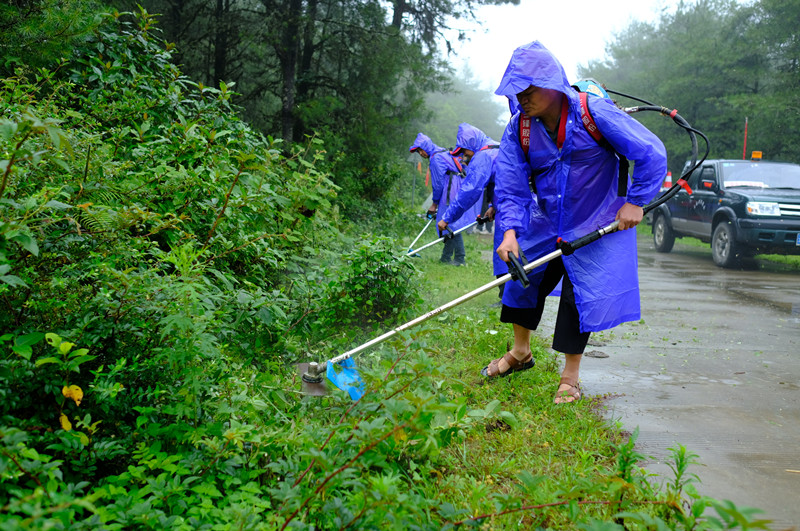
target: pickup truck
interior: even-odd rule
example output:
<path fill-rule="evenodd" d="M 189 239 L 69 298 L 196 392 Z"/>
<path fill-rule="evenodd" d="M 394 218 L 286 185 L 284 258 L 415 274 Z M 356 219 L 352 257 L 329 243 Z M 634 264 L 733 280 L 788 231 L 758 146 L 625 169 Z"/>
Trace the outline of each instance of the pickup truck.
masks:
<path fill-rule="evenodd" d="M 800 164 L 754 160 L 707 160 L 686 179 L 691 193 L 683 189 L 651 213 L 652 231 L 656 250 L 665 253 L 671 251 L 676 238 L 690 236 L 711 244 L 712 256 L 716 265 L 727 268 L 740 266 L 742 260 L 758 254 L 800 254 Z"/>

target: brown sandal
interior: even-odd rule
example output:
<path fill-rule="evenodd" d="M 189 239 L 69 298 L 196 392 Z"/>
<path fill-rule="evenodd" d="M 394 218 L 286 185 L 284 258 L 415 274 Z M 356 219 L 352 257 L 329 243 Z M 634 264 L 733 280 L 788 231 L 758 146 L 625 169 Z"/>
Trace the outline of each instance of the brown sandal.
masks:
<path fill-rule="evenodd" d="M 575 402 L 582 399 L 582 392 L 577 379 L 568 377 L 561 377 L 558 388 L 559 390 L 563 384 L 570 385 L 569 389 L 562 391 L 557 390 L 556 396 L 554 401 L 556 404 L 569 403 Z M 568 398 L 572 398 L 569 401 Z"/>
<path fill-rule="evenodd" d="M 488 366 L 487 366 L 481 370 L 481 375 L 490 379 L 496 377 L 505 377 L 512 373 L 526 370 L 532 368 L 535 364 L 531 353 L 528 353 L 527 357 L 522 360 L 517 360 L 509 351 L 500 358 L 491 361 Z M 500 360 L 505 360 L 509 367 L 509 369 L 500 374 L 499 365 Z"/>

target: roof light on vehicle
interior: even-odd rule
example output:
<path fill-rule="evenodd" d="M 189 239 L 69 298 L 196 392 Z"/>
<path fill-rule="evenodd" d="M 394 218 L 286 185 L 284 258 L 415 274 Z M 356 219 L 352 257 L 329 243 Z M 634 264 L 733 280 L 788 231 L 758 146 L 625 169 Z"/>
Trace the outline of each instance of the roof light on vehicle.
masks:
<path fill-rule="evenodd" d="M 781 212 L 778 203 L 768 202 L 747 202 L 747 211 L 750 215 L 759 216 L 780 216 Z"/>

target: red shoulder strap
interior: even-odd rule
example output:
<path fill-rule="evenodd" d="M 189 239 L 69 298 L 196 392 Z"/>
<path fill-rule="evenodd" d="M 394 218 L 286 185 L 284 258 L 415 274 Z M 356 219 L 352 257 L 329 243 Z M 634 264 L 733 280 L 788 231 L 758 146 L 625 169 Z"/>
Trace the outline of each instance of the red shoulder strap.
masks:
<path fill-rule="evenodd" d="M 452 158 L 454 163 L 457 168 L 459 173 L 463 174 L 464 172 L 463 168 L 458 158 L 454 156 L 451 155 Z"/>
<path fill-rule="evenodd" d="M 531 119 L 523 113 L 521 113 L 519 122 L 520 132 L 519 136 L 520 140 L 520 144 L 524 153 L 527 159 L 530 145 Z"/>
<path fill-rule="evenodd" d="M 580 92 L 579 94 L 581 110 L 581 119 L 584 126 L 588 133 L 599 143 L 603 138 L 589 110 L 587 99 L 588 94 L 584 92 Z"/>

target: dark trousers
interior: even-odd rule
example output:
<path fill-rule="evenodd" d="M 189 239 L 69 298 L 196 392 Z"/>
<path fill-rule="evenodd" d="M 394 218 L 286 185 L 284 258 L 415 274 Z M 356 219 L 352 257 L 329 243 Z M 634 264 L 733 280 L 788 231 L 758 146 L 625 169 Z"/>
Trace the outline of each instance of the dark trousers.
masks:
<path fill-rule="evenodd" d="M 573 286 L 564 268 L 561 257 L 549 262 L 540 285 L 535 308 L 514 308 L 503 305 L 500 318 L 501 322 L 515 324 L 531 330 L 537 329 L 541 319 L 546 299 L 563 277 L 561 294 L 554 332 L 552 348 L 559 352 L 571 354 L 583 354 L 590 336 L 590 332 L 580 332 L 579 314 L 575 300 Z"/>
<path fill-rule="evenodd" d="M 462 234 L 458 233 L 452 238 L 444 240 L 442 254 L 440 260 L 441 262 L 450 263 L 450 262 L 464 264 L 465 262 L 465 249 Z"/>

